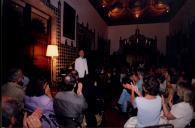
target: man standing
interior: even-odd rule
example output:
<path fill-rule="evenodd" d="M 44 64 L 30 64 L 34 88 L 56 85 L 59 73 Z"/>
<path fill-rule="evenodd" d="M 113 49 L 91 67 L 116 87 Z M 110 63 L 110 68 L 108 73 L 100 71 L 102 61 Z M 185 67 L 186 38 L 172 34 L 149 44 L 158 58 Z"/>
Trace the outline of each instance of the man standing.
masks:
<path fill-rule="evenodd" d="M 84 79 L 87 74 L 88 76 L 88 67 L 86 58 L 84 58 L 84 50 L 80 50 L 79 52 L 79 56 L 75 61 L 75 69 L 78 73 L 80 80 L 83 81 L 83 79 Z"/>

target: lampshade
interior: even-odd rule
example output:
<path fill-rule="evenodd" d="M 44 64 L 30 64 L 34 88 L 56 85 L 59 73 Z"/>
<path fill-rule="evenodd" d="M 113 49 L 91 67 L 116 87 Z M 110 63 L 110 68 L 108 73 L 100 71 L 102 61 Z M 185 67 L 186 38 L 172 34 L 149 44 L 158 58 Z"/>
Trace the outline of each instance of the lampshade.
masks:
<path fill-rule="evenodd" d="M 58 46 L 56 45 L 48 45 L 47 48 L 46 56 L 55 57 L 53 56 L 58 56 Z"/>

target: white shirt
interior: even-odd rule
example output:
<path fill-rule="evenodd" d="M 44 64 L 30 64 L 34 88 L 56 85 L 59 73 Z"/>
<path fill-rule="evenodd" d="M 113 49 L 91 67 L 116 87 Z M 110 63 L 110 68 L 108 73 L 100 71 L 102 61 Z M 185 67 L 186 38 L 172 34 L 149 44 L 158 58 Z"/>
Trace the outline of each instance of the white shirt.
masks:
<path fill-rule="evenodd" d="M 158 125 L 160 118 L 160 114 L 162 105 L 161 104 L 161 100 L 160 96 L 158 96 L 154 99 L 147 99 L 143 97 L 136 97 L 135 100 L 135 105 L 136 105 L 138 110 L 137 117 L 137 127 L 143 127 L 147 126 Z"/>
<path fill-rule="evenodd" d="M 75 70 L 78 72 L 79 78 L 84 78 L 85 74 L 88 74 L 88 69 L 87 60 L 84 58 L 80 57 L 76 59 L 75 62 Z"/>
<path fill-rule="evenodd" d="M 169 123 L 173 124 L 175 128 L 184 128 L 192 119 L 193 114 L 193 110 L 189 103 L 183 102 L 176 104 L 172 106 L 171 111 L 170 111 L 173 116 L 177 118 L 173 120 L 170 120 Z"/>
<path fill-rule="evenodd" d="M 163 83 L 160 83 L 160 90 L 161 92 L 165 92 L 166 90 L 167 81 L 165 79 Z"/>

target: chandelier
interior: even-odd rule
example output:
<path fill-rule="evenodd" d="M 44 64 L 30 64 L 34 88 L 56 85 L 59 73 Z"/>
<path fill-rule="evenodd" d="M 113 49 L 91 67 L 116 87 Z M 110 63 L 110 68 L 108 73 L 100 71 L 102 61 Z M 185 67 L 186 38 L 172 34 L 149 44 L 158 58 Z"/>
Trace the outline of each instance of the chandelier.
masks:
<path fill-rule="evenodd" d="M 149 16 L 156 17 L 163 15 L 169 12 L 170 10 L 169 4 L 164 0 L 101 0 L 100 4 L 103 9 L 106 10 L 106 15 L 111 19 L 118 19 L 123 18 L 126 16 L 136 18 L 138 18 L 149 15 Z"/>

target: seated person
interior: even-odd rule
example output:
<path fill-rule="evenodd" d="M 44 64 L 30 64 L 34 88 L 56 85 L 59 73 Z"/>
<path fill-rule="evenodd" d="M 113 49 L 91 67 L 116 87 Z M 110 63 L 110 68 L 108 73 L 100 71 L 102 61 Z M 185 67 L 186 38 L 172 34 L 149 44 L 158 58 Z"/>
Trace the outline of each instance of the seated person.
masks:
<path fill-rule="evenodd" d="M 27 116 L 27 112 L 24 113 L 24 116 L 16 100 L 14 100 L 10 97 L 6 96 L 5 98 L 3 95 L 1 103 L 2 112 L 2 121 L 1 126 L 4 127 L 12 128 L 16 127 L 31 128 L 42 128 L 42 124 L 40 120 L 40 119 L 42 116 L 42 110 L 38 109 L 35 110 L 32 114 Z"/>
<path fill-rule="evenodd" d="M 21 106 L 20 108 L 22 109 L 24 105 L 23 102 L 23 98 L 24 100 L 25 93 L 21 84 L 23 79 L 23 73 L 21 69 L 17 68 L 14 68 L 10 70 L 8 74 L 8 82 L 6 83 L 2 86 L 1 87 L 1 94 L 2 96 L 6 96 L 11 98 L 17 101 L 20 106 Z"/>
<path fill-rule="evenodd" d="M 151 76 L 144 80 L 143 87 L 143 89 L 145 94 L 144 98 L 142 95 L 138 90 L 138 88 L 134 85 L 126 84 L 125 87 L 126 88 L 130 90 L 131 90 L 131 102 L 134 107 L 137 107 L 138 110 L 137 117 L 132 117 L 126 122 L 124 126 L 125 128 L 134 127 L 143 127 L 156 125 L 158 124 L 160 119 L 161 103 L 161 99 L 159 95 L 158 96 L 159 88 L 159 83 L 155 77 Z M 135 92 L 138 95 L 139 96 L 135 98 Z"/>
<path fill-rule="evenodd" d="M 2 127 L 10 127 L 8 128 L 17 127 L 21 127 L 21 125 L 18 126 L 18 124 L 22 123 L 20 122 L 18 122 L 19 115 L 21 112 L 18 105 L 17 101 L 12 99 L 7 100 L 7 96 L 5 101 L 3 96 L 2 98 L 3 99 L 2 102 L 1 106 L 2 112 Z"/>
<path fill-rule="evenodd" d="M 158 80 L 160 84 L 160 90 L 159 88 L 160 94 L 165 94 L 166 90 L 166 81 L 164 76 L 163 75 L 159 77 Z"/>
<path fill-rule="evenodd" d="M 170 112 L 167 107 L 166 103 L 164 99 L 164 97 L 162 97 L 162 101 L 163 111 L 164 117 L 161 118 L 160 124 L 166 123 L 170 123 L 170 124 L 174 125 L 175 128 L 183 128 L 188 124 L 189 124 L 192 119 L 193 113 L 192 101 L 193 97 L 193 93 L 184 83 L 180 83 L 177 88 L 177 94 L 180 98 L 180 102 L 176 104 L 172 105 L 169 101 L 169 105 L 171 108 Z"/>
<path fill-rule="evenodd" d="M 36 78 L 31 80 L 29 85 L 27 87 L 26 91 L 26 95 L 24 99 L 25 103 L 25 109 L 32 112 L 33 111 L 37 108 L 40 108 L 43 112 L 44 117 L 48 119 L 42 120 L 43 128 L 46 128 L 51 126 L 55 127 L 56 125 L 52 117 L 56 114 L 54 114 L 53 103 L 53 99 L 52 99 L 49 85 L 48 81 L 43 78 Z"/>
<path fill-rule="evenodd" d="M 76 93 L 74 92 L 74 88 L 76 88 L 77 84 L 76 79 L 73 75 L 69 74 L 70 75 L 65 76 L 63 84 L 64 85 L 62 89 L 62 91 L 57 93 L 54 99 L 54 109 L 57 119 L 58 122 L 61 127 L 69 127 L 74 128 L 80 126 L 83 120 L 84 112 L 87 108 L 87 104 L 84 97 L 82 93 L 82 83 L 78 84 L 78 87 Z"/>
<path fill-rule="evenodd" d="M 122 92 L 118 101 L 118 105 L 120 105 L 117 107 L 120 107 L 116 109 L 119 109 L 123 112 L 125 113 L 126 111 L 127 113 L 128 103 L 130 100 L 130 95 L 129 91 L 124 88 Z M 129 78 L 126 79 L 128 80 L 124 79 L 123 78 L 122 85 L 123 85 L 131 81 L 127 79 Z"/>
<path fill-rule="evenodd" d="M 120 105 L 122 112 L 125 112 L 123 113 L 127 112 L 128 104 L 128 103 L 130 100 L 130 95 L 129 90 L 128 90 L 124 88 L 122 92 L 118 101 L 119 106 Z M 124 84 L 132 82 L 133 84 L 137 86 L 140 92 L 142 92 L 142 86 L 143 82 L 141 73 L 140 73 L 134 72 L 136 73 L 131 74 L 128 79 L 124 81 L 123 84 L 124 86 Z"/>
<path fill-rule="evenodd" d="M 27 76 L 23 75 L 22 84 L 23 82 L 23 88 L 25 91 L 27 87 L 30 81 L 30 80 Z"/>

